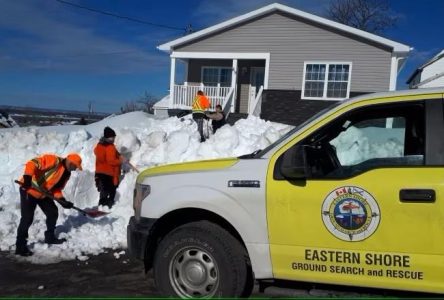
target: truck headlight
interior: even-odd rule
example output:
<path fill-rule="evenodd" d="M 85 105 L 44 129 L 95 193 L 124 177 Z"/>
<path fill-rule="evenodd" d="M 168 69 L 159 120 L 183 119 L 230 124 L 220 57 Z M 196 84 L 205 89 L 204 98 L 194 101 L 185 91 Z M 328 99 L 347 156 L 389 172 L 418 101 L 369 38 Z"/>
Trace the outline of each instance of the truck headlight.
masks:
<path fill-rule="evenodd" d="M 134 215 L 137 221 L 139 221 L 141 216 L 141 210 L 142 202 L 150 193 L 151 189 L 150 185 L 143 185 L 145 184 L 136 183 L 135 189 L 134 190 L 133 203 Z"/>

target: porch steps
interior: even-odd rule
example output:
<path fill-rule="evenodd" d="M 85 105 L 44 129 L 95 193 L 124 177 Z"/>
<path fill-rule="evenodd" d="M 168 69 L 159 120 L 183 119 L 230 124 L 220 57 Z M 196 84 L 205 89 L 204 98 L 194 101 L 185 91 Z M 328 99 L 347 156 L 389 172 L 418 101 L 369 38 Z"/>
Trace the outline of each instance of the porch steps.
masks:
<path fill-rule="evenodd" d="M 227 123 L 231 125 L 234 125 L 234 123 L 241 119 L 246 119 L 248 116 L 248 114 L 244 113 L 230 113 L 227 119 Z"/>

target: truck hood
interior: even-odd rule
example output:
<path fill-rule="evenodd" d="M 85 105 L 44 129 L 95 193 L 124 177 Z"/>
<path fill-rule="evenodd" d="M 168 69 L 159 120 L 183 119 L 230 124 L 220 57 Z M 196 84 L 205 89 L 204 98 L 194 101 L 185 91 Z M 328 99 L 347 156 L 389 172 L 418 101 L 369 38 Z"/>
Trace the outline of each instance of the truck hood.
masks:
<path fill-rule="evenodd" d="M 225 158 L 227 159 L 222 159 L 206 160 L 189 162 L 165 165 L 149 168 L 140 173 L 137 178 L 137 183 L 141 183 L 144 178 L 148 177 L 164 175 L 178 173 L 184 173 L 200 171 L 221 169 L 230 167 L 237 163 L 240 160 L 237 158 Z"/>

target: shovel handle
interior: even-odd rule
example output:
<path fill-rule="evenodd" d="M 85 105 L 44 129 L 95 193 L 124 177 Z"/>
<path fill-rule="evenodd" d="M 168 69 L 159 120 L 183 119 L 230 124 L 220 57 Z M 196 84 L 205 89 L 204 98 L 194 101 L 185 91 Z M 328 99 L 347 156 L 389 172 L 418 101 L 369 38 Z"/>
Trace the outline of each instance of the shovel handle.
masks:
<path fill-rule="evenodd" d="M 58 202 L 58 199 L 56 198 L 47 191 L 40 188 L 32 187 L 36 189 L 38 189 L 37 190 L 45 195 L 45 196 L 50 198 Z M 95 216 L 91 213 L 79 208 L 75 206 L 73 206 L 72 209 L 74 209 L 80 212 L 82 215 L 87 216 L 94 218 Z M 17 180 L 13 181 L 21 186 L 23 183 Z"/>
<path fill-rule="evenodd" d="M 138 173 L 140 173 L 140 172 L 133 164 L 128 161 L 127 162 L 127 163 L 132 169 Z"/>
<path fill-rule="evenodd" d="M 47 191 L 41 188 L 39 188 L 34 186 L 31 188 L 33 188 L 45 195 L 47 197 L 53 199 L 53 200 L 58 201 L 58 199 L 56 198 L 51 194 Z M 15 183 L 19 184 L 21 187 L 23 183 L 17 180 L 15 180 Z"/>
<path fill-rule="evenodd" d="M 72 208 L 78 211 L 84 215 L 85 217 L 87 214 L 87 212 L 75 206 L 72 207 Z"/>
<path fill-rule="evenodd" d="M 59 202 L 58 199 L 51 194 L 47 191 L 43 189 L 39 188 L 33 187 L 34 188 L 45 195 L 46 197 L 50 198 L 55 201 Z M 86 211 L 83 210 L 74 206 L 73 205 L 73 209 L 77 210 L 81 212 L 85 215 L 87 214 Z M 22 186 L 23 183 L 17 180 L 13 181 L 21 186 Z"/>

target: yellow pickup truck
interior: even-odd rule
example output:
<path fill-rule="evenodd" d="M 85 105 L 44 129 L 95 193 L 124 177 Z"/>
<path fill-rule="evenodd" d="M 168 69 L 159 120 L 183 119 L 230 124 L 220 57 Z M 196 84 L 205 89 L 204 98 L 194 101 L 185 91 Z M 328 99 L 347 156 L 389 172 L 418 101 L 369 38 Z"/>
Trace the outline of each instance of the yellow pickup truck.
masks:
<path fill-rule="evenodd" d="M 254 281 L 287 280 L 440 293 L 444 292 L 444 130 L 443 89 L 421 89 L 365 95 L 338 103 L 297 127 L 265 149 L 241 157 L 166 165 L 147 169 L 138 176 L 134 196 L 134 214 L 128 225 L 128 247 L 132 256 L 144 261 L 147 270 L 153 268 L 156 285 L 164 295 L 179 297 L 237 297 L 250 295 Z"/>

